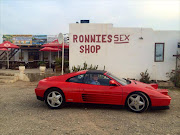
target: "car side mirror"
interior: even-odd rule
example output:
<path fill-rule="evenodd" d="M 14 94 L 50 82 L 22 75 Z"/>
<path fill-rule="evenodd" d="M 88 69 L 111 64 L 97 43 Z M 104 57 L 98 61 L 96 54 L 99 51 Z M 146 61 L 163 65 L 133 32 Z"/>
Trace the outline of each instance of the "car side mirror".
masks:
<path fill-rule="evenodd" d="M 114 80 L 110 80 L 109 83 L 110 86 L 118 86 L 118 85 Z"/>

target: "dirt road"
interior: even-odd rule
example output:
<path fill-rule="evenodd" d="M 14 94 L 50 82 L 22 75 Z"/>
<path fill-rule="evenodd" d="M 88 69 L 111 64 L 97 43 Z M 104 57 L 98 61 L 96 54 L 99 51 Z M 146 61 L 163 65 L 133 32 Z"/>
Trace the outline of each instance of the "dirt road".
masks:
<path fill-rule="evenodd" d="M 8 134 L 17 135 L 34 134 L 36 135 L 41 134 L 46 135 L 53 134 L 51 135 L 62 134 L 71 135 L 75 134 L 80 135 L 106 135 L 113 134 L 118 135 L 133 134 L 152 134 L 171 135 L 180 134 L 180 90 L 170 90 L 169 93 L 172 98 L 172 101 L 169 110 L 153 110 L 143 113 L 139 114 L 130 112 L 118 106 L 103 105 L 75 104 L 70 104 L 66 105 L 63 109 L 56 110 L 52 110 L 48 108 L 43 102 L 37 100 L 34 93 L 34 89 L 38 82 L 19 82 L 21 81 L 11 84 L 0 84 L 0 134 L 4 135 Z"/>

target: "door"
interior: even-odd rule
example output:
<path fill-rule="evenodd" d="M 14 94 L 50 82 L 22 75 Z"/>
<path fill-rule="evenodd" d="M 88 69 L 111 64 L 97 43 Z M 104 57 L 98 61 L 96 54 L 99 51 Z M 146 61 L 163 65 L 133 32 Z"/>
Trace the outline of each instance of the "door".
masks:
<path fill-rule="evenodd" d="M 121 105 L 122 103 L 122 90 L 121 86 L 111 86 L 110 87 L 109 82 L 111 79 L 106 76 L 102 74 L 86 74 L 84 78 L 84 84 L 83 82 L 81 86 L 82 96 L 82 102 L 87 103 L 93 103 L 106 104 L 110 104 Z"/>
<path fill-rule="evenodd" d="M 68 82 L 64 84 L 64 88 L 62 88 L 66 91 L 65 95 L 66 99 L 66 102 L 82 102 L 81 97 L 80 89 L 83 81 L 84 74 L 80 74 L 82 75 L 78 75 L 70 78 L 65 82 Z"/>

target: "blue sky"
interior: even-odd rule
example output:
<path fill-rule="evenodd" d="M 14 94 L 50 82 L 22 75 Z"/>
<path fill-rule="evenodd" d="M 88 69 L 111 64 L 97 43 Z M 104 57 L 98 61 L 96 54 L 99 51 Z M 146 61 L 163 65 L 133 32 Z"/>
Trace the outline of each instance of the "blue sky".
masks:
<path fill-rule="evenodd" d="M 0 0 L 0 37 L 4 34 L 40 34 L 55 35 L 60 32 L 64 33 L 68 33 L 69 29 L 69 23 L 74 23 L 83 19 L 89 19 L 91 23 L 112 23 L 116 27 L 145 27 L 152 28 L 155 30 L 180 30 L 180 0 Z M 0 42 L 2 42 L 1 37 Z"/>

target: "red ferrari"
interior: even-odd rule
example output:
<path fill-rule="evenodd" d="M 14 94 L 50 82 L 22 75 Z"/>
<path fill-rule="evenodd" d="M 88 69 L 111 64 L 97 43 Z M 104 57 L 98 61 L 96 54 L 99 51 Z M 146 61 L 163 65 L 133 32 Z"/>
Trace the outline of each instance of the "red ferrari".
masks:
<path fill-rule="evenodd" d="M 132 80 L 122 79 L 115 76 L 108 72 L 99 70 L 82 70 L 84 71 L 75 72 L 59 76 L 55 76 L 43 79 L 44 80 L 39 81 L 37 88 L 35 90 L 36 95 L 39 100 L 45 101 L 48 107 L 55 109 L 63 106 L 65 102 L 88 103 L 104 104 L 121 105 L 126 106 L 130 110 L 136 112 L 141 112 L 145 111 L 149 108 L 155 108 L 168 109 L 170 104 L 171 98 L 168 94 L 168 90 L 164 89 L 158 89 L 158 84 L 147 84 Z"/>

